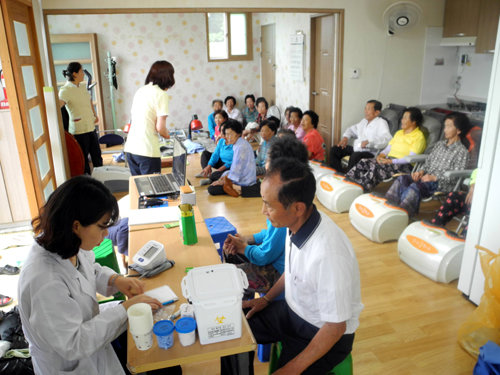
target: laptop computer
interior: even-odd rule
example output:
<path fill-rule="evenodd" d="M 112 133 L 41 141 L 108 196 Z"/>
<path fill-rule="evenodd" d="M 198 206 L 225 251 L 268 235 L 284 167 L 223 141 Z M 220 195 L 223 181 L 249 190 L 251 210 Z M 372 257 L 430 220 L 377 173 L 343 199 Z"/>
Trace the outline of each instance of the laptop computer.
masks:
<path fill-rule="evenodd" d="M 135 182 L 140 196 L 145 196 L 149 197 L 171 195 L 178 195 L 180 192 L 180 187 L 185 185 L 187 155 L 187 151 L 185 147 L 179 139 L 175 136 L 173 146 L 173 161 L 172 172 L 173 173 L 139 177 L 135 179 Z"/>

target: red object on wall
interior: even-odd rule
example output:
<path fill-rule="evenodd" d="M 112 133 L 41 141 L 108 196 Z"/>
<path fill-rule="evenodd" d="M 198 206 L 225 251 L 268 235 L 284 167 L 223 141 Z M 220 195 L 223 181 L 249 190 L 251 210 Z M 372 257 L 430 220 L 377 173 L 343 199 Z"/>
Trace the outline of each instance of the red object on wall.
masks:
<path fill-rule="evenodd" d="M 0 101 L 0 109 L 9 109 L 9 103 L 7 98 L 7 94 L 5 84 L 5 80 L 4 76 L 3 71 L 0 70 L 1 82 L 1 84 L 3 92 L 4 99 Z"/>

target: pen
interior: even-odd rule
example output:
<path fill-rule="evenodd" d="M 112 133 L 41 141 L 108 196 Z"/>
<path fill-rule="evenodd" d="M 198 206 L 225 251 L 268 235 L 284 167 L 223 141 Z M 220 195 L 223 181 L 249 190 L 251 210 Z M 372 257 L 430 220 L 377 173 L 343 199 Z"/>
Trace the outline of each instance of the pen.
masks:
<path fill-rule="evenodd" d="M 172 299 L 168 301 L 167 301 L 161 304 L 164 306 L 171 304 L 177 301 L 175 300 L 177 299 Z"/>

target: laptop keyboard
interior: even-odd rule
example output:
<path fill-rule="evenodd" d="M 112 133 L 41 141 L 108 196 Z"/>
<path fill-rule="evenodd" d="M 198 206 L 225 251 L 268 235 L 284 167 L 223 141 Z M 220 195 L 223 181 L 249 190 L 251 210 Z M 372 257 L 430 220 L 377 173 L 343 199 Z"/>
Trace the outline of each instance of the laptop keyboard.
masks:
<path fill-rule="evenodd" d="M 167 176 L 163 175 L 159 175 L 157 176 L 150 176 L 151 185 L 152 184 L 156 192 L 160 193 L 163 192 L 169 192 L 177 190 L 168 177 L 172 177 L 169 175 Z"/>

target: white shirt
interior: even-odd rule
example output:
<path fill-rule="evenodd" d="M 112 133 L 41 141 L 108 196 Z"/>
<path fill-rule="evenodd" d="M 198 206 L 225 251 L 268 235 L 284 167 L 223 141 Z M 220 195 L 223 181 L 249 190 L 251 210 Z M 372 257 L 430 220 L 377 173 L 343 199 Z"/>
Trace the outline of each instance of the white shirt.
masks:
<path fill-rule="evenodd" d="M 353 148 L 355 152 L 366 151 L 375 153 L 385 148 L 392 137 L 386 120 L 380 117 L 376 117 L 370 122 L 364 118 L 358 123 L 348 128 L 343 136 L 349 138 L 355 138 Z M 361 147 L 361 143 L 366 140 L 368 141 L 367 147 L 363 148 Z"/>
<path fill-rule="evenodd" d="M 156 121 L 158 116 L 164 116 L 169 114 L 168 103 L 168 94 L 156 85 L 149 83 L 138 90 L 134 96 L 131 111 L 132 118 L 130 128 L 125 145 L 124 151 L 132 154 L 149 157 L 160 157 L 161 155 L 158 134 L 156 128 Z"/>
<path fill-rule="evenodd" d="M 233 109 L 230 113 L 226 106 L 225 110 L 228 115 L 229 118 L 236 120 L 241 123 L 243 123 L 243 116 L 241 112 L 235 107 L 233 107 Z"/>
<path fill-rule="evenodd" d="M 361 301 L 359 268 L 353 249 L 345 233 L 326 215 L 318 211 L 314 208 L 313 213 L 295 235 L 287 236 L 285 260 L 285 296 L 287 303 L 292 310 L 303 319 L 316 327 L 320 328 L 327 322 L 340 323 L 346 321 L 346 334 L 354 333 L 359 324 L 359 315 L 363 308 Z"/>
<path fill-rule="evenodd" d="M 127 317 L 125 309 L 121 304 L 99 312 L 99 306 L 96 299 L 96 291 L 104 295 L 110 295 L 118 290 L 108 287 L 109 277 L 116 272 L 94 262 L 94 253 L 90 251 L 80 250 L 78 254 L 79 270 L 75 268 L 69 259 L 64 259 L 34 243 L 27 261 L 22 269 L 18 285 L 19 307 L 23 330 L 29 345 L 35 373 L 43 375 L 52 374 L 66 374 L 113 375 L 124 374 L 122 367 L 110 343 L 126 329 Z"/>

